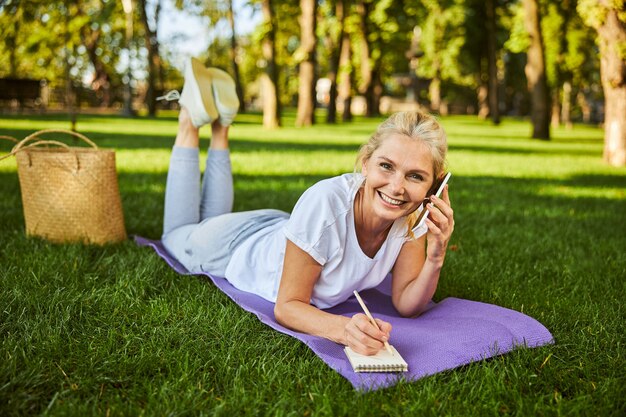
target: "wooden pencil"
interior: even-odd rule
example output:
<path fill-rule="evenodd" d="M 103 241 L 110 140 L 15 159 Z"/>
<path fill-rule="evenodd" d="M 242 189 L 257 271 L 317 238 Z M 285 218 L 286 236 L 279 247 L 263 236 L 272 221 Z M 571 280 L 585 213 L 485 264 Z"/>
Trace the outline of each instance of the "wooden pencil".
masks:
<path fill-rule="evenodd" d="M 379 330 L 381 330 L 380 329 L 373 317 L 366 306 L 364 302 L 357 291 L 355 289 L 354 292 L 354 296 L 355 294 L 357 300 L 362 308 L 364 312 L 373 325 Z M 394 354 L 388 342 L 384 340 L 384 345 L 387 351 L 392 355 L 394 355 Z"/>

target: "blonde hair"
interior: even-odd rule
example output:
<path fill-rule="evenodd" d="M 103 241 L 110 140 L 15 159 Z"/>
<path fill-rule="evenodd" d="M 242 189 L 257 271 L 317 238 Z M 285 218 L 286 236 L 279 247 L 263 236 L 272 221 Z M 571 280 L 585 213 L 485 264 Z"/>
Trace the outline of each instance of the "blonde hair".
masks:
<path fill-rule="evenodd" d="M 434 116 L 420 111 L 405 111 L 395 113 L 378 126 L 377 130 L 373 133 L 368 142 L 362 145 L 357 156 L 355 170 L 360 171 L 362 166 L 382 144 L 385 140 L 394 135 L 402 135 L 426 145 L 430 151 L 433 163 L 433 185 L 437 179 L 441 178 L 445 172 L 446 167 L 447 143 L 447 138 L 444 130 Z M 417 216 L 414 212 L 407 216 L 407 237 L 414 238 L 412 230 L 415 226 Z"/>

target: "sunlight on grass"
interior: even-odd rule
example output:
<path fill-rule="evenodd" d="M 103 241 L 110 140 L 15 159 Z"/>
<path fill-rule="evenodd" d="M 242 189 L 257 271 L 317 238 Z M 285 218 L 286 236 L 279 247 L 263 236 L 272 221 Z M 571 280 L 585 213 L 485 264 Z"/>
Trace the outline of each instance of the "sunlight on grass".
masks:
<path fill-rule="evenodd" d="M 553 129 L 553 141 L 529 140 L 530 122 L 506 118 L 497 127 L 469 115 L 440 118 L 449 136 L 450 193 L 455 213 L 455 227 L 435 300 L 456 296 L 517 309 L 541 321 L 555 335 L 555 345 L 537 349 L 524 349 L 374 393 L 360 394 L 316 357 L 306 346 L 261 324 L 201 277 L 179 276 L 148 250 L 127 242 L 100 248 L 78 244 L 56 245 L 26 237 L 14 157 L 0 162 L 0 306 L 0 354 L 0 414 L 96 415 L 159 415 L 189 414 L 226 415 L 618 415 L 624 409 L 623 352 L 626 245 L 626 168 L 612 168 L 602 163 L 603 132 L 596 127 L 576 125 L 573 130 Z M 287 111 L 281 130 L 263 130 L 259 113 L 239 115 L 230 132 L 237 211 L 271 207 L 290 211 L 305 188 L 326 177 L 353 171 L 356 152 L 382 120 L 358 118 L 352 123 L 293 128 L 294 112 Z M 128 234 L 157 238 L 161 235 L 164 190 L 169 158 L 176 131 L 176 112 L 165 112 L 155 119 L 80 114 L 77 128 L 102 147 L 115 149 L 120 189 Z M 0 133 L 22 138 L 38 129 L 69 128 L 67 115 L 0 116 Z M 210 128 L 201 129 L 201 168 L 209 142 Z M 10 151 L 12 144 L 0 141 L 0 154 Z"/>
<path fill-rule="evenodd" d="M 546 186 L 544 187 L 540 187 L 537 191 L 537 196 L 559 196 L 571 198 L 602 198 L 619 200 L 622 199 L 626 199 L 626 190 L 622 187 L 605 187 L 599 188 L 556 186 Z"/>

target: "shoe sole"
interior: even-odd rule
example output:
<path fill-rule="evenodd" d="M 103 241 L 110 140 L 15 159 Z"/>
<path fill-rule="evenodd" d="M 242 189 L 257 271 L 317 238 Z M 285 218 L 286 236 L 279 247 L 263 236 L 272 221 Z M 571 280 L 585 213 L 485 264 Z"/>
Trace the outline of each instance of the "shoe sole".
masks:
<path fill-rule="evenodd" d="M 207 68 L 207 71 L 211 74 L 212 80 L 213 90 L 215 105 L 220 116 L 220 123 L 223 125 L 229 125 L 231 124 L 239 109 L 240 103 L 236 91 L 236 87 L 234 81 L 230 75 L 224 71 L 217 68 Z"/>
<path fill-rule="evenodd" d="M 203 66 L 201 62 L 194 58 L 191 58 L 191 70 L 193 74 L 193 78 L 196 82 L 197 92 L 198 92 L 205 111 L 211 121 L 215 120 L 219 115 L 214 99 L 212 83 L 213 81 L 211 73 L 208 69 Z"/>

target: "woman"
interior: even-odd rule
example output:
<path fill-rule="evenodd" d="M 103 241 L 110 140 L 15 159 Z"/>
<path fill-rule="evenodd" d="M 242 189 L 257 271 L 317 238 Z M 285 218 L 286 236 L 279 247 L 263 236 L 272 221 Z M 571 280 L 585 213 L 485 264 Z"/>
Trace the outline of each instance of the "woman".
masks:
<path fill-rule="evenodd" d="M 193 61 L 186 69 L 177 137 L 172 153 L 166 189 L 163 242 L 168 251 L 192 272 L 202 272 L 224 277 L 238 289 L 254 293 L 275 303 L 275 316 L 278 322 L 294 330 L 323 337 L 348 346 L 362 354 L 376 354 L 390 337 L 391 325 L 378 319 L 378 330 L 363 313 L 348 317 L 331 314 L 322 310 L 345 301 L 353 291 L 376 287 L 390 271 L 392 275 L 392 302 L 402 316 L 414 316 L 421 313 L 435 292 L 449 239 L 455 225 L 446 186 L 440 199 L 431 195 L 427 201 L 423 201 L 438 178 L 443 175 L 447 148 L 445 132 L 433 117 L 417 112 L 399 112 L 383 122 L 357 155 L 361 173 L 347 174 L 321 181 L 304 192 L 290 215 L 277 209 L 232 213 L 233 187 L 228 146 L 228 129 L 238 107 L 233 83 L 227 74 L 214 69 L 207 69 Z M 209 123 L 212 128 L 212 137 L 202 186 L 200 183 L 198 127 Z M 414 228 L 416 212 L 423 203 L 428 202 L 430 214 L 424 224 Z"/>

